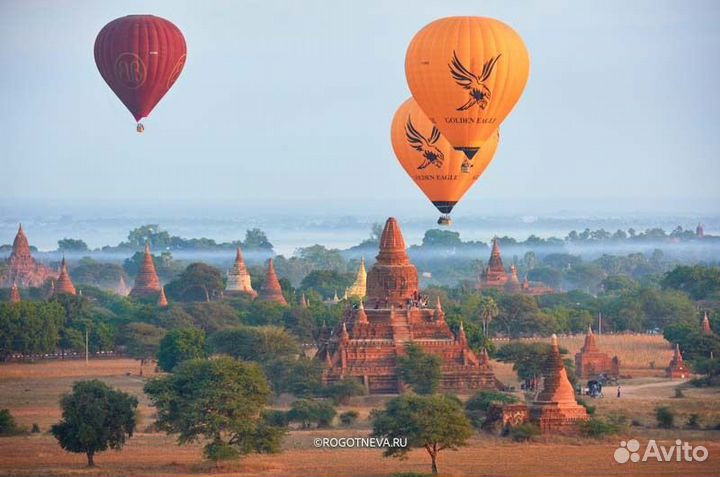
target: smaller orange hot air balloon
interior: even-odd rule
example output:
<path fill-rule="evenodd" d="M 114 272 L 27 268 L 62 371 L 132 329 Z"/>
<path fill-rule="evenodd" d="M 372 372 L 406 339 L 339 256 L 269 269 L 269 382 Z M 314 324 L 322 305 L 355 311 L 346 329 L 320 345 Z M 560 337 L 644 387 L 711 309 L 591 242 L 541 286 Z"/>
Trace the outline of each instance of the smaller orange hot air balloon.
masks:
<path fill-rule="evenodd" d="M 408 85 L 414 98 L 438 129 L 456 149 L 463 151 L 470 162 L 485 141 L 489 140 L 517 103 L 525 87 L 529 73 L 529 58 L 527 49 L 521 37 L 509 26 L 495 19 L 480 17 L 450 17 L 437 20 L 426 26 L 415 35 L 407 50 L 405 66 Z"/>
<path fill-rule="evenodd" d="M 466 160 L 463 152 L 454 149 L 420 108 L 412 97 L 401 105 L 393 119 L 391 129 L 391 138 L 394 151 L 400 163 L 410 177 L 443 215 L 438 220 L 439 225 L 450 225 L 451 221 L 449 215 L 453 208 L 482 174 L 494 157 L 499 141 L 499 130 L 484 143 L 471 163 L 470 173 L 461 173 L 461 167 Z"/>

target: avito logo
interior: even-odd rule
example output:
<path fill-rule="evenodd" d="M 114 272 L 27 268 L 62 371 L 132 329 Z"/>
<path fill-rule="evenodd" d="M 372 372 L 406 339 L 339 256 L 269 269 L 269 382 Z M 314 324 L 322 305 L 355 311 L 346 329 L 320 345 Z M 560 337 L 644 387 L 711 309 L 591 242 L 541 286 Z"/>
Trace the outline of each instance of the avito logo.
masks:
<path fill-rule="evenodd" d="M 668 446 L 658 445 L 655 440 L 649 440 L 641 457 L 639 452 L 641 446 L 638 440 L 633 439 L 620 442 L 620 446 L 614 451 L 614 458 L 618 463 L 623 464 L 629 461 L 634 463 L 641 462 L 646 462 L 653 459 L 659 462 L 703 462 L 708 458 L 709 454 L 707 448 L 703 446 L 694 446 L 687 442 L 677 439 L 674 446 Z"/>

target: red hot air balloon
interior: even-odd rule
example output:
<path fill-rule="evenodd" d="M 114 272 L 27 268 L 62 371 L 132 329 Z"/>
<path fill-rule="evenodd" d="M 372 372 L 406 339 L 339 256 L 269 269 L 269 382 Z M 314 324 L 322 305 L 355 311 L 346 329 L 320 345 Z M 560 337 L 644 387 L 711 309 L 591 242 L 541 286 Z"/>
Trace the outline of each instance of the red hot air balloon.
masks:
<path fill-rule="evenodd" d="M 173 85 L 182 71 L 186 60 L 186 43 L 181 31 L 170 21 L 151 15 L 129 15 L 111 21 L 100 31 L 95 41 L 94 52 L 96 64 L 102 77 L 131 113 L 138 122 L 137 131 L 141 132 L 145 129 L 139 120 L 148 116 L 155 106 Z"/>

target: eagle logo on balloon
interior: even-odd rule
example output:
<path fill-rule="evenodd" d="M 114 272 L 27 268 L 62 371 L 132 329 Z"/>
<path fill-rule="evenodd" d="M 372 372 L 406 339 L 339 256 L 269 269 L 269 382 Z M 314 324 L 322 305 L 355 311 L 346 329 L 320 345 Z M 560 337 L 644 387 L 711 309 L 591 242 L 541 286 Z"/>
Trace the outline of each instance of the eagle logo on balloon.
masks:
<path fill-rule="evenodd" d="M 455 51 L 453 51 L 453 57 L 452 61 L 449 65 L 452 77 L 458 85 L 462 87 L 469 92 L 470 97 L 465 104 L 456 109 L 459 111 L 465 111 L 477 105 L 484 110 L 487 106 L 491 97 L 491 92 L 485 83 L 492 73 L 495 66 L 501 55 L 494 56 L 484 64 L 481 74 L 477 75 L 468 70 L 459 60 Z"/>
<path fill-rule="evenodd" d="M 406 135 L 409 145 L 416 150 L 422 153 L 423 162 L 417 169 L 424 169 L 432 164 L 439 168 L 443 165 L 444 155 L 435 144 L 440 137 L 440 132 L 434 125 L 429 139 L 422 135 L 414 126 L 409 115 L 406 125 Z"/>

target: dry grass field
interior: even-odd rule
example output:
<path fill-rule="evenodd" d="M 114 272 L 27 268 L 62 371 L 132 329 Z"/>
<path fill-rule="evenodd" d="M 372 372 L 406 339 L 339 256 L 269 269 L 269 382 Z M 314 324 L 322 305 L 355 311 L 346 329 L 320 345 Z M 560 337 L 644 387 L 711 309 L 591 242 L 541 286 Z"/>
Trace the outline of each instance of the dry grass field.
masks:
<path fill-rule="evenodd" d="M 372 408 L 381 407 L 386 398 L 378 396 L 355 398 L 350 405 L 338 410 L 357 409 L 361 420 L 351 429 L 332 428 L 327 430 L 291 431 L 284 444 L 284 452 L 278 455 L 252 456 L 217 467 L 203 461 L 200 444 L 178 447 L 173 437 L 149 431 L 153 413 L 142 393 L 144 378 L 138 377 L 139 367 L 135 360 L 118 359 L 91 361 L 88 366 L 82 361 L 0 365 L 0 408 L 9 408 L 21 426 L 40 425 L 42 433 L 0 438 L 0 476 L 223 476 L 236 475 L 259 476 L 387 476 L 397 472 L 429 472 L 429 460 L 423 451 L 413 451 L 407 460 L 384 458 L 380 449 L 316 449 L 313 444 L 314 437 L 367 436 L 370 426 L 367 417 Z M 720 475 L 720 431 L 684 429 L 684 424 L 691 413 L 700 413 L 702 427 L 720 424 L 720 392 L 716 389 L 694 389 L 679 381 L 653 377 L 646 377 L 623 380 L 623 398 L 608 397 L 591 401 L 601 416 L 622 414 L 636 422 L 625 435 L 599 440 L 559 437 L 544 438 L 529 444 L 514 443 L 506 439 L 477 434 L 466 447 L 456 452 L 448 451 L 441 453 L 439 467 L 442 475 L 543 476 L 557 475 L 570 476 L 672 476 L 676 475 L 713 476 Z M 107 451 L 96 456 L 97 469 L 85 468 L 85 456 L 63 452 L 46 430 L 61 417 L 57 401 L 78 379 L 97 378 L 139 397 L 141 421 L 137 432 L 121 452 Z M 659 463 L 617 464 L 612 457 L 620 439 L 638 438 L 642 443 L 654 438 L 668 445 L 678 438 L 708 447 L 710 458 L 702 463 Z M 638 336 L 637 348 L 642 348 L 647 355 L 632 362 L 633 338 L 627 337 L 603 336 L 598 342 L 602 348 L 640 366 L 648 356 L 669 358 L 669 347 L 655 337 Z M 655 428 L 654 407 L 669 404 L 676 412 L 677 429 L 663 430 Z M 507 382 L 515 379 L 510 365 L 496 363 L 495 368 L 499 377 Z M 583 339 L 579 336 L 576 341 L 561 338 L 561 344 L 574 352 Z M 674 398 L 676 386 L 683 386 L 685 398 Z M 152 375 L 152 367 L 145 367 L 145 378 Z M 616 352 L 611 338 L 619 344 Z"/>
<path fill-rule="evenodd" d="M 634 334 L 596 335 L 596 342 L 600 350 L 611 356 L 618 356 L 621 364 L 621 373 L 632 377 L 655 376 L 662 376 L 665 368 L 672 357 L 672 346 L 660 335 Z M 585 334 L 576 335 L 560 336 L 559 341 L 560 346 L 566 348 L 570 353 L 566 356 L 574 359 L 574 354 L 578 352 L 584 343 Z M 538 337 L 527 341 L 541 341 Z M 654 362 L 654 369 L 650 364 Z"/>

